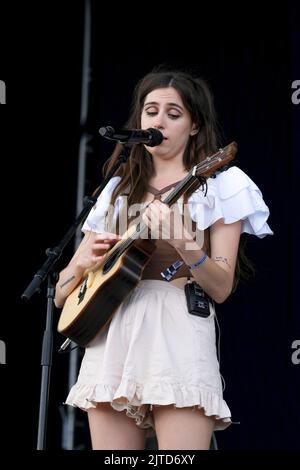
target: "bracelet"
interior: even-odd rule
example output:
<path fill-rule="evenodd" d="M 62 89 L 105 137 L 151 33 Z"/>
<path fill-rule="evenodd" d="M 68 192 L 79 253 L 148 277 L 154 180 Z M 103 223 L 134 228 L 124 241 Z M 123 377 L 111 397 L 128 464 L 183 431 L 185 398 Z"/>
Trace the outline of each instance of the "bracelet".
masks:
<path fill-rule="evenodd" d="M 196 268 L 204 263 L 208 257 L 208 256 L 205 252 L 204 254 L 197 262 L 192 264 L 192 265 L 189 266 L 189 269 L 192 270 Z"/>

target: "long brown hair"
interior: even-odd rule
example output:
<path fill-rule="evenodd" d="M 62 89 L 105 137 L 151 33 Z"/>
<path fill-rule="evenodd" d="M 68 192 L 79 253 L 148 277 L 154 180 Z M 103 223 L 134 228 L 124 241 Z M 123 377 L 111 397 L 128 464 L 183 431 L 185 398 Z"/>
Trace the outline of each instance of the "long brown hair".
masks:
<path fill-rule="evenodd" d="M 190 114 L 191 120 L 200 131 L 189 138 L 183 157 L 183 164 L 187 171 L 217 150 L 222 144 L 212 94 L 206 81 L 185 71 L 163 70 L 159 67 L 142 78 L 137 84 L 134 90 L 129 118 L 124 128 L 133 129 L 141 129 L 141 116 L 145 100 L 148 94 L 155 89 L 173 87 L 179 94 L 185 107 Z M 121 178 L 112 195 L 111 204 L 114 204 L 118 196 L 126 192 L 128 199 L 128 207 L 133 204 L 142 202 L 147 192 L 148 182 L 154 173 L 154 169 L 152 157 L 143 144 L 137 144 L 132 147 L 128 160 L 119 169 L 115 176 L 120 176 Z M 246 258 L 243 247 L 244 243 L 240 243 L 235 273 L 234 290 L 241 274 L 251 271 L 251 264 Z M 110 172 L 123 149 L 123 145 L 117 144 L 115 149 L 109 160 L 104 164 L 103 171 L 105 176 Z M 185 202 L 190 195 L 186 193 L 184 198 Z"/>
<path fill-rule="evenodd" d="M 218 136 L 216 115 L 213 103 L 213 98 L 208 86 L 203 80 L 181 71 L 152 71 L 139 81 L 134 91 L 130 115 L 125 127 L 136 129 L 141 128 L 141 116 L 145 99 L 148 94 L 155 89 L 173 87 L 180 95 L 184 105 L 190 114 L 192 121 L 200 131 L 189 138 L 183 157 L 184 168 L 188 171 L 208 155 L 214 153 L 220 144 Z M 141 202 L 146 193 L 149 179 L 153 176 L 154 168 L 151 154 L 146 149 L 142 143 L 134 146 L 127 161 L 120 169 L 117 174 L 121 179 L 112 196 L 112 205 L 120 194 L 129 186 L 130 190 L 128 196 L 128 205 Z M 104 175 L 109 172 L 117 159 L 122 149 L 122 145 L 117 145 L 113 154 L 104 166 Z"/>

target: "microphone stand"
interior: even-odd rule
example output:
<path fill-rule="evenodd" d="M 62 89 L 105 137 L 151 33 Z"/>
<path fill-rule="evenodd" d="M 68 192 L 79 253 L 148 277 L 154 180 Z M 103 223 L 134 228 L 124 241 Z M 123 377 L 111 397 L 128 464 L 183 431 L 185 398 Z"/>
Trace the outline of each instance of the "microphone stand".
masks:
<path fill-rule="evenodd" d="M 46 444 L 46 439 L 47 417 L 49 397 L 50 373 L 51 372 L 53 348 L 53 315 L 54 309 L 55 287 L 59 277 L 56 268 L 56 263 L 62 254 L 64 249 L 70 241 L 75 233 L 78 227 L 86 218 L 91 209 L 96 202 L 98 197 L 108 182 L 118 169 L 122 163 L 125 163 L 129 157 L 131 145 L 125 144 L 120 154 L 117 161 L 108 175 L 104 178 L 96 192 L 92 196 L 84 198 L 84 207 L 58 245 L 53 248 L 48 248 L 46 251 L 47 259 L 38 271 L 34 275 L 32 280 L 25 290 L 21 297 L 22 301 L 28 301 L 36 292 L 40 293 L 41 290 L 40 285 L 47 279 L 47 302 L 46 325 L 43 337 L 41 360 L 42 371 L 41 378 L 40 400 L 37 445 L 37 450 L 45 450 Z M 71 340 L 67 339 L 59 350 L 65 349 Z"/>

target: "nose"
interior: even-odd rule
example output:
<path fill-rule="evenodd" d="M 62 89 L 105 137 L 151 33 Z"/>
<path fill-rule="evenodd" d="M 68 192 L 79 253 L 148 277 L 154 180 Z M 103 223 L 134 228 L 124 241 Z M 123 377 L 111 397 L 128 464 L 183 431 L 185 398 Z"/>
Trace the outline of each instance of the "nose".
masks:
<path fill-rule="evenodd" d="M 153 127 L 159 130 L 164 129 L 164 118 L 162 113 L 158 113 L 156 116 Z"/>

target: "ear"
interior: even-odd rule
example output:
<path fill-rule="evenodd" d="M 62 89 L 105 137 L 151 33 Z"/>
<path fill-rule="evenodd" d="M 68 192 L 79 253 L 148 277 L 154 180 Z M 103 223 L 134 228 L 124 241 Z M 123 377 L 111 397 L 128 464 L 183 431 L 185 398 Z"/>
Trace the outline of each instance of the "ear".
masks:
<path fill-rule="evenodd" d="M 190 136 L 196 135 L 199 131 L 199 128 L 195 125 L 197 124 L 193 124 L 192 127 L 191 131 L 190 132 Z"/>

